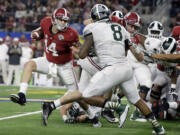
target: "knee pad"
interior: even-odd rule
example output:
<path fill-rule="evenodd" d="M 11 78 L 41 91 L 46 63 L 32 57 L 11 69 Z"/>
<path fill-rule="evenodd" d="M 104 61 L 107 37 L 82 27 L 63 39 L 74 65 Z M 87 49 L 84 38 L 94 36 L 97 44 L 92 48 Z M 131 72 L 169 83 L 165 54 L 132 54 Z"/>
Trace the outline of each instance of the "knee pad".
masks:
<path fill-rule="evenodd" d="M 140 86 L 140 92 L 146 94 L 147 96 L 147 94 L 150 89 L 151 88 L 149 88 L 145 86 Z"/>

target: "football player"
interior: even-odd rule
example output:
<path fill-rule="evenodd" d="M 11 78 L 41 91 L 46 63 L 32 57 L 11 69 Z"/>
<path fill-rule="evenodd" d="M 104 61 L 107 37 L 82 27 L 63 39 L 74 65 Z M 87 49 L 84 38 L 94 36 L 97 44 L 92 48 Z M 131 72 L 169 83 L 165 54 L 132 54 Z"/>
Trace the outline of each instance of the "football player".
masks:
<path fill-rule="evenodd" d="M 78 32 L 74 29 L 70 27 L 69 28 L 70 14 L 65 8 L 59 8 L 61 9 L 56 9 L 53 13 L 51 17 L 46 17 L 41 20 L 40 27 L 35 30 L 32 31 L 31 35 L 31 39 L 35 41 L 42 40 L 44 40 L 45 47 L 44 49 L 45 53 L 45 57 L 41 57 L 33 59 L 29 61 L 25 64 L 23 74 L 21 79 L 20 88 L 18 94 L 11 94 L 10 96 L 10 100 L 21 105 L 25 105 L 26 103 L 26 97 L 28 88 L 28 84 L 30 81 L 32 76 L 32 72 L 40 72 L 46 74 L 50 74 L 53 76 L 57 76 L 61 78 L 66 86 L 69 92 L 70 91 L 77 90 L 77 81 L 74 73 L 71 58 L 72 60 L 72 55 L 70 47 L 73 46 L 77 46 L 79 45 L 79 41 Z"/>
<path fill-rule="evenodd" d="M 159 60 L 167 61 L 171 62 L 180 63 L 180 54 L 152 54 L 152 57 Z M 177 42 L 177 49 L 180 50 L 180 26 L 175 26 L 172 31 L 172 32 L 171 36 L 175 38 Z"/>
<path fill-rule="evenodd" d="M 64 96 L 59 99 L 52 102 L 43 102 L 43 121 L 46 126 L 48 117 L 55 108 L 60 106 L 63 104 L 70 102 L 74 99 L 83 99 L 87 102 L 94 105 L 109 108 L 115 108 L 118 113 L 122 110 L 121 105 L 108 101 L 101 97 L 105 92 L 109 91 L 112 87 L 118 85 L 116 84 L 121 84 L 121 87 L 128 100 L 139 108 L 152 124 L 155 133 L 160 134 L 166 134 L 164 128 L 159 124 L 151 111 L 145 103 L 139 96 L 133 80 L 133 71 L 126 57 L 125 48 L 125 40 L 128 40 L 130 37 L 129 33 L 125 29 L 125 28 L 118 24 L 110 23 L 109 20 L 109 9 L 105 5 L 101 4 L 97 4 L 92 7 L 91 13 L 91 18 L 93 19 L 94 23 L 87 25 L 84 30 L 85 41 L 83 45 L 78 53 L 79 57 L 83 59 L 87 56 L 92 46 L 94 46 L 96 53 L 100 63 L 103 67 L 103 69 L 95 74 L 91 79 L 89 84 L 83 92 L 75 91 L 68 94 Z M 136 51 L 132 45 L 128 43 L 128 48 L 133 52 L 135 56 L 137 56 Z M 124 120 L 120 118 L 121 122 L 120 120 L 119 127 L 123 126 Z M 129 107 L 127 105 L 122 108 L 126 108 L 124 112 L 128 112 Z M 123 113 L 120 117 L 126 118 L 127 113 Z"/>

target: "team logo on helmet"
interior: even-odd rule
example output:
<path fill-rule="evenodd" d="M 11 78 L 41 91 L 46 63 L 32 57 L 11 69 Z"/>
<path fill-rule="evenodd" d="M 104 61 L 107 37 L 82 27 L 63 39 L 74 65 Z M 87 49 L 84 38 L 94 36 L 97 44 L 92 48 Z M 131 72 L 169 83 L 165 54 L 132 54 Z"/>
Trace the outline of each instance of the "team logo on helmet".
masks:
<path fill-rule="evenodd" d="M 93 21 L 97 21 L 107 19 L 109 18 L 110 12 L 108 8 L 106 8 L 108 7 L 102 4 L 96 4 L 96 6 L 95 4 L 91 10 L 91 19 L 92 17 Z"/>

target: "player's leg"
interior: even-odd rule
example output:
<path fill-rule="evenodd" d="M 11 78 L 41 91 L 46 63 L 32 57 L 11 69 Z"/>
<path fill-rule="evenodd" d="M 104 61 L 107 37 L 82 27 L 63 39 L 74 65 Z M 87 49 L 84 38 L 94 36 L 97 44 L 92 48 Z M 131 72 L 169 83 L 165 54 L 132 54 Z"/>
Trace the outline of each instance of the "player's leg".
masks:
<path fill-rule="evenodd" d="M 86 99 L 85 101 L 90 104 L 96 106 L 110 108 L 117 108 L 120 106 L 119 103 L 113 103 L 110 101 L 107 102 L 107 100 L 101 96 L 113 87 L 113 85 L 117 85 L 119 82 L 123 81 L 125 77 L 122 76 L 124 76 L 129 77 L 129 71 L 132 72 L 131 70 L 127 70 L 129 69 L 125 66 L 122 68 L 127 72 L 119 72 L 122 70 L 119 70 L 119 66 L 117 67 L 116 67 L 111 66 L 106 68 L 101 71 L 96 73 L 91 80 L 90 83 L 86 89 L 83 93 L 84 98 Z M 42 106 L 43 112 L 43 119 L 44 125 L 47 125 L 47 121 L 49 116 L 54 109 L 65 104 L 82 99 L 82 95 L 80 91 L 71 91 L 59 99 L 56 100 L 50 103 L 46 102 L 44 102 Z M 121 65 L 120 68 L 122 67 Z"/>
<path fill-rule="evenodd" d="M 137 84 L 139 84 L 139 94 L 142 99 L 145 100 L 146 97 L 150 89 L 152 84 L 151 77 L 151 73 L 149 69 L 146 65 L 142 64 L 141 65 L 134 69 L 134 76 L 137 81 Z M 131 114 L 130 119 L 136 121 L 141 122 L 145 122 L 147 121 L 138 109 L 135 106 L 135 109 L 133 113 Z"/>
<path fill-rule="evenodd" d="M 12 81 L 13 74 L 13 70 L 14 70 L 13 66 L 9 65 L 8 70 L 7 83 L 7 85 L 10 85 Z"/>
<path fill-rule="evenodd" d="M 44 65 L 48 65 L 48 62 L 45 57 L 38 57 L 40 58 L 30 60 L 30 61 L 25 64 L 21 80 L 20 87 L 18 94 L 11 94 L 10 96 L 10 100 L 21 105 L 25 105 L 26 101 L 26 94 L 28 87 L 28 85 L 32 77 L 32 72 L 37 71 L 39 71 L 43 73 L 48 73 L 48 66 L 44 66 Z"/>
<path fill-rule="evenodd" d="M 143 65 L 139 67 L 140 68 L 135 69 L 134 73 L 135 75 L 135 79 L 136 77 L 138 84 L 139 82 L 139 90 L 140 88 L 139 94 L 142 99 L 145 100 L 146 97 L 148 92 L 152 86 L 151 75 L 151 73 L 149 69 L 146 65 Z"/>
<path fill-rule="evenodd" d="M 122 84 L 122 89 L 125 95 L 129 101 L 137 107 L 148 120 L 152 123 L 153 129 L 157 134 L 165 134 L 165 130 L 164 129 L 157 121 L 154 115 L 151 110 L 143 100 L 141 99 L 135 86 L 134 83 L 133 79 L 131 79 L 123 83 Z"/>
<path fill-rule="evenodd" d="M 15 73 L 15 77 L 16 83 L 14 84 L 19 85 L 20 83 L 20 66 L 18 66 L 20 65 L 16 66 Z"/>
<path fill-rule="evenodd" d="M 169 78 L 166 74 L 166 73 L 161 72 L 160 70 L 156 76 L 155 81 L 154 79 L 153 84 L 150 95 L 150 101 L 151 103 L 155 102 L 159 100 L 161 96 L 163 87 L 171 80 Z"/>

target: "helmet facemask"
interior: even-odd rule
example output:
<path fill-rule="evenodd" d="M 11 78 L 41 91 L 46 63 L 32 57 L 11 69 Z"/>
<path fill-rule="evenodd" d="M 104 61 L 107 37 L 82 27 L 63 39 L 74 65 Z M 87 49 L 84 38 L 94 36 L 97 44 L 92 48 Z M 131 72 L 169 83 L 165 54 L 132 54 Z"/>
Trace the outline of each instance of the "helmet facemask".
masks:
<path fill-rule="evenodd" d="M 56 18 L 54 22 L 56 22 L 54 24 L 56 28 L 60 31 L 63 31 L 67 29 L 69 25 L 68 21 L 69 23 L 69 21 L 67 18 L 66 20 L 60 17 L 61 18 Z"/>
<path fill-rule="evenodd" d="M 161 23 L 157 21 L 154 21 L 149 25 L 148 30 L 148 36 L 154 38 L 161 39 L 162 37 L 163 31 L 163 27 Z"/>

